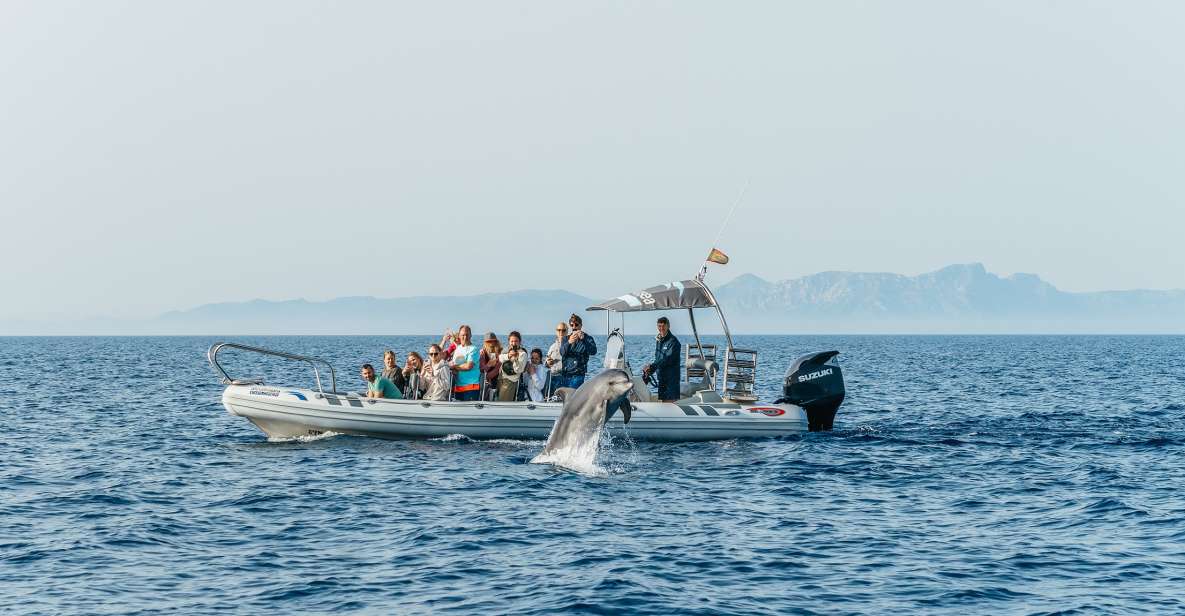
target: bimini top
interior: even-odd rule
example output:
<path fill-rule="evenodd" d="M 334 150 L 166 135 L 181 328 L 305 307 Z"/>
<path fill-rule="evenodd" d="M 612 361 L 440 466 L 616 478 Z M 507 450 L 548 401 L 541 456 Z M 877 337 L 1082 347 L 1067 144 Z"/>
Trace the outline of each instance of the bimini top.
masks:
<path fill-rule="evenodd" d="M 713 296 L 702 283 L 696 280 L 684 280 L 648 288 L 642 291 L 624 295 L 600 303 L 587 308 L 588 311 L 605 310 L 616 312 L 625 312 L 716 307 Z"/>

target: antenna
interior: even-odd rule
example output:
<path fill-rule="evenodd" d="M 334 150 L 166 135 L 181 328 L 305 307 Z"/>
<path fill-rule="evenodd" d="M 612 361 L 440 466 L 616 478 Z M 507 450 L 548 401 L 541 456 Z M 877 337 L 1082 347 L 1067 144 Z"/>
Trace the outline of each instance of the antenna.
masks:
<path fill-rule="evenodd" d="M 734 201 L 731 208 L 710 247 L 711 251 L 715 249 L 727 226 L 746 193 L 751 182 L 751 178 L 747 178 L 745 183 L 740 192 Z M 709 261 L 706 258 L 697 277 L 702 282 L 706 274 Z"/>
<path fill-rule="evenodd" d="M 713 241 L 711 247 L 715 248 L 732 217 L 746 193 L 751 181 L 751 178 L 745 180 L 746 181 L 742 189 L 733 203 L 731 208 L 722 225 L 717 235 Z"/>

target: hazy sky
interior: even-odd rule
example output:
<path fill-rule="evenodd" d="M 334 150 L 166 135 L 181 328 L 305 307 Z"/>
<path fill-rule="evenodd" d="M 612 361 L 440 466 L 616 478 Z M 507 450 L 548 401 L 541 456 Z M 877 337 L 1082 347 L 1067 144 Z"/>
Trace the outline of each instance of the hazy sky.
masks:
<path fill-rule="evenodd" d="M 0 2 L 0 317 L 64 314 L 138 316 L 215 301 L 468 293 L 531 287 L 609 295 L 693 274 L 744 182 L 752 183 L 720 245 L 734 260 L 710 279 L 719 283 L 745 271 L 777 280 L 832 269 L 916 274 L 956 262 L 982 261 L 994 273 L 1035 272 L 1063 289 L 1185 288 L 1185 36 L 1185 2 L 722 2 L 708 3 L 81 2 Z"/>

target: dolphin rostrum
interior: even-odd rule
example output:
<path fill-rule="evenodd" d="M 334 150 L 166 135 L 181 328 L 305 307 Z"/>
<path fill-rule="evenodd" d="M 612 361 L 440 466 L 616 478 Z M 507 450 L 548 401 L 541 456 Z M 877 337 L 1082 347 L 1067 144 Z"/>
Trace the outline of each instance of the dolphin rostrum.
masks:
<path fill-rule="evenodd" d="M 634 384 L 625 370 L 611 369 L 599 374 L 586 382 L 577 389 L 565 392 L 563 408 L 550 434 L 544 449 L 532 462 L 563 462 L 558 458 L 565 457 L 565 452 L 585 459 L 587 463 L 591 464 L 604 425 L 619 407 L 627 424 L 631 416 L 632 408 L 626 396 Z"/>

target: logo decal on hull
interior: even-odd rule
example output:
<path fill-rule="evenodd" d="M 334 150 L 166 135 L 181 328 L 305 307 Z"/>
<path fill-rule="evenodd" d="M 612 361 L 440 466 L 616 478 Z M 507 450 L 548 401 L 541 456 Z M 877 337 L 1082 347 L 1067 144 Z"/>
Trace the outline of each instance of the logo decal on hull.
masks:
<path fill-rule="evenodd" d="M 247 392 L 251 395 L 263 396 L 278 397 L 280 392 L 277 390 L 268 389 L 252 388 Z"/>
<path fill-rule="evenodd" d="M 748 409 L 750 413 L 760 413 L 771 417 L 780 416 L 785 413 L 784 409 L 769 407 L 755 407 Z"/>
<path fill-rule="evenodd" d="M 293 396 L 302 401 L 307 401 L 307 397 L 303 394 L 297 391 L 287 391 L 288 394 Z"/>

